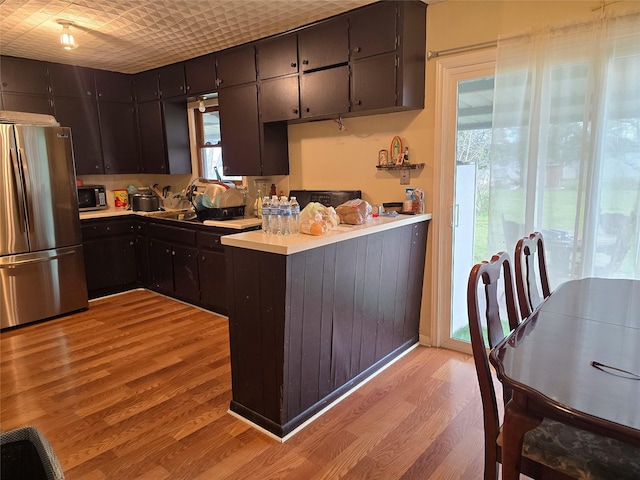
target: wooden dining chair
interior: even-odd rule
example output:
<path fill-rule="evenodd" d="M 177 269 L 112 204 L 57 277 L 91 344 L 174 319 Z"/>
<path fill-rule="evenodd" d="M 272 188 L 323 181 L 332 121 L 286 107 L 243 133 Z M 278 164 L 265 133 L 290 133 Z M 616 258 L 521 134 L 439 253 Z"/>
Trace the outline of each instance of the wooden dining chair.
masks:
<path fill-rule="evenodd" d="M 517 325 L 519 318 L 515 301 L 514 289 L 509 255 L 503 251 L 492 257 L 491 261 L 476 264 L 470 272 L 467 294 L 469 324 L 474 361 L 481 394 L 485 439 L 485 453 L 484 480 L 494 480 L 498 479 L 498 468 L 502 455 L 502 439 L 498 405 L 482 325 L 486 324 L 489 347 L 492 348 L 504 338 L 499 298 L 505 297 L 507 319 L 512 330 Z M 521 473 L 535 479 L 607 479 L 628 480 L 640 478 L 640 448 L 574 428 L 553 420 L 544 419 L 538 427 L 526 433 L 522 452 Z M 511 398 L 511 391 L 503 387 L 503 400 L 505 405 Z M 503 278 L 504 292 L 500 291 L 499 278 Z M 482 308 L 479 295 L 484 296 L 484 308 Z"/>
<path fill-rule="evenodd" d="M 518 240 L 515 249 L 515 272 L 517 296 L 521 315 L 523 319 L 529 316 L 536 307 L 546 298 L 551 294 L 546 266 L 544 242 L 543 235 L 539 232 L 535 232 Z"/>

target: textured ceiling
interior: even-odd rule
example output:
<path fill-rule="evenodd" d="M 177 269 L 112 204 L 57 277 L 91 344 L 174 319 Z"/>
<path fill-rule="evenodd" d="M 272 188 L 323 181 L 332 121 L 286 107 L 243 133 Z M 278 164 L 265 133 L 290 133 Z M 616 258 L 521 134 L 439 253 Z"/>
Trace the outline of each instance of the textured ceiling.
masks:
<path fill-rule="evenodd" d="M 372 0 L 50 0 L 0 0 L 0 54 L 91 67 L 127 73 L 134 73 L 169 64 L 275 34 L 375 2 Z M 70 51 L 63 50 L 59 43 L 60 26 L 56 20 L 73 21 L 72 32 L 79 47 Z"/>

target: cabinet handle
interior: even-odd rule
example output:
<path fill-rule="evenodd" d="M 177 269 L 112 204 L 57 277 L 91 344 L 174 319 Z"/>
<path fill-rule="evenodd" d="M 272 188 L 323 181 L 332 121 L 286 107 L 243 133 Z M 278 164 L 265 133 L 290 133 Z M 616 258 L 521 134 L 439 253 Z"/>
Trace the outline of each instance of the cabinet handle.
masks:
<path fill-rule="evenodd" d="M 172 250 L 171 253 L 174 257 L 176 254 L 176 252 Z"/>
<path fill-rule="evenodd" d="M 306 60 L 306 59 L 302 61 L 303 65 L 307 65 L 309 64 L 309 60 Z"/>
<path fill-rule="evenodd" d="M 132 241 L 131 240 L 129 244 L 131 245 L 129 246 L 134 246 L 134 242 Z"/>
<path fill-rule="evenodd" d="M 87 93 L 87 96 L 92 96 L 92 92 L 90 91 L 85 92 Z"/>
<path fill-rule="evenodd" d="M 307 107 L 305 110 L 307 113 L 310 112 L 310 108 Z"/>
<path fill-rule="evenodd" d="M 98 93 L 98 96 L 101 97 L 104 95 L 102 93 Z"/>
<path fill-rule="evenodd" d="M 360 47 L 355 47 L 353 51 L 355 52 L 353 53 L 358 53 L 362 50 L 361 49 Z"/>
<path fill-rule="evenodd" d="M 298 65 L 297 64 L 296 62 L 292 62 L 291 65 L 292 68 L 294 68 Z"/>
<path fill-rule="evenodd" d="M 298 109 L 294 109 L 291 111 L 295 114 L 298 114 Z"/>
<path fill-rule="evenodd" d="M 179 90 L 183 91 L 184 89 L 184 87 L 183 86 L 179 86 Z"/>
<path fill-rule="evenodd" d="M 355 105 L 360 105 L 362 104 L 361 100 L 356 100 L 355 103 Z"/>
<path fill-rule="evenodd" d="M 187 86 L 186 89 L 188 91 L 192 88 L 189 86 Z"/>

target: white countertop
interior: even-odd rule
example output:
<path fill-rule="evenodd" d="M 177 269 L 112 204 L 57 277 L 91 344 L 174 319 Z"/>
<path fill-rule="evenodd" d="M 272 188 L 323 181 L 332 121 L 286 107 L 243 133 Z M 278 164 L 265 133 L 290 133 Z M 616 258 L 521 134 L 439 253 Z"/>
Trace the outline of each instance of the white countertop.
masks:
<path fill-rule="evenodd" d="M 156 217 L 161 218 L 168 212 L 162 211 L 147 212 L 139 211 L 135 211 L 117 208 L 107 208 L 109 209 L 80 212 L 79 216 L 81 220 L 87 219 L 106 218 L 127 215 L 135 215 L 149 217 Z M 248 217 L 244 218 L 236 218 L 228 220 L 219 221 L 213 220 L 207 220 L 203 222 L 190 222 L 196 225 L 202 225 L 233 229 L 242 230 L 256 226 L 261 225 L 262 220 L 254 217 Z"/>
<path fill-rule="evenodd" d="M 352 225 L 340 224 L 338 228 L 320 236 L 315 236 L 303 234 L 297 234 L 284 236 L 267 234 L 260 230 L 245 232 L 223 236 L 220 241 L 224 245 L 279 254 L 288 255 L 358 237 L 424 221 L 432 218 L 431 213 L 416 215 L 400 215 L 396 217 L 377 217 L 362 225 Z"/>

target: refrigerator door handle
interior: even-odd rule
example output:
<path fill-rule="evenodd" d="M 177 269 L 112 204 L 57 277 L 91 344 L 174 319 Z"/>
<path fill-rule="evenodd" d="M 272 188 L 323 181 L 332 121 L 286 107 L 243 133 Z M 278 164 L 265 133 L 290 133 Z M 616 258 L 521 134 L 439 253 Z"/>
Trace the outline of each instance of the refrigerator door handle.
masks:
<path fill-rule="evenodd" d="M 10 148 L 10 154 L 13 170 L 13 179 L 16 191 L 19 193 L 22 198 L 20 200 L 24 198 L 23 192 L 24 184 L 24 179 L 18 161 L 16 157 L 16 152 L 14 148 Z M 24 207 L 23 201 L 18 201 L 17 204 L 19 212 L 20 217 L 26 219 L 26 213 Z M 24 223 L 20 222 L 22 227 L 22 231 L 26 231 L 26 227 Z"/>
<path fill-rule="evenodd" d="M 71 251 L 66 251 L 50 256 L 42 257 L 3 264 L 4 263 L 0 263 L 0 269 L 9 269 L 28 264 L 41 263 L 46 262 L 66 256 L 75 254 L 77 252 Z"/>
<path fill-rule="evenodd" d="M 29 177 L 28 164 L 24 148 L 19 148 L 20 155 L 21 159 L 22 168 L 24 172 L 24 175 L 22 175 L 22 183 L 25 201 L 25 216 L 28 228 L 30 231 L 33 230 L 33 226 L 30 220 L 30 213 L 33 209 L 32 200 L 32 194 L 29 187 L 29 183 L 25 180 Z"/>

